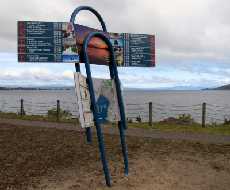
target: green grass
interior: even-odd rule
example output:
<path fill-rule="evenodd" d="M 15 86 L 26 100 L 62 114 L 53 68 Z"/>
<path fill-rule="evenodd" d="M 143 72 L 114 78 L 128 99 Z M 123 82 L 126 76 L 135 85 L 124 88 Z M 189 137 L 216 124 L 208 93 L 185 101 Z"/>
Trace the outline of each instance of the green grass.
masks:
<path fill-rule="evenodd" d="M 24 115 L 22 116 L 16 113 L 8 113 L 0 112 L 0 118 L 11 119 L 17 119 L 33 121 L 42 121 L 57 122 L 57 118 L 55 117 L 51 117 L 39 115 Z M 79 121 L 76 119 L 70 119 L 62 118 L 58 121 L 60 122 L 69 123 L 75 123 Z"/>
<path fill-rule="evenodd" d="M 218 124 L 220 125 L 207 125 L 207 126 L 203 128 L 201 125 L 196 123 L 188 125 L 177 124 L 171 123 L 173 124 L 167 123 L 153 123 L 152 127 L 147 124 L 149 123 L 129 123 L 128 126 L 131 127 L 141 128 L 148 129 L 153 129 L 161 131 L 170 132 L 177 132 L 196 133 L 200 133 L 217 134 L 226 135 L 230 135 L 230 125 Z"/>
<path fill-rule="evenodd" d="M 165 123 L 161 123 L 157 122 L 159 123 L 153 123 L 153 125 L 149 127 L 148 123 L 128 123 L 128 127 L 135 128 L 151 129 L 168 132 L 176 132 L 197 133 L 218 134 L 225 135 L 230 135 L 230 124 L 226 125 L 222 124 L 216 125 L 208 125 L 204 128 L 199 124 L 195 123 L 186 125 L 185 124 Z M 57 122 L 57 121 L 56 117 L 52 117 L 35 115 L 27 115 L 21 116 L 15 113 L 8 113 L 0 112 L 0 118 L 15 119 L 19 119 L 33 121 L 42 121 Z M 78 119 L 67 119 L 63 118 L 58 122 L 67 123 L 78 123 Z"/>

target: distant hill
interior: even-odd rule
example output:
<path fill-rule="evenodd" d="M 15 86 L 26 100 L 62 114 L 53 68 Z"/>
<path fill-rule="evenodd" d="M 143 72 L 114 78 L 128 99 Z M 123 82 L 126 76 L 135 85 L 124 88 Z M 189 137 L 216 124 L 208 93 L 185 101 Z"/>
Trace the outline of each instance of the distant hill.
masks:
<path fill-rule="evenodd" d="M 173 87 L 166 87 L 150 88 L 133 88 L 127 87 L 123 89 L 126 91 L 188 91 L 201 90 L 205 87 L 195 86 L 175 86 Z"/>
<path fill-rule="evenodd" d="M 75 88 L 73 87 L 0 87 L 0 90 L 72 90 Z"/>
<path fill-rule="evenodd" d="M 230 90 L 230 84 L 226 85 L 224 85 L 219 87 L 213 88 L 207 88 L 203 90 Z"/>

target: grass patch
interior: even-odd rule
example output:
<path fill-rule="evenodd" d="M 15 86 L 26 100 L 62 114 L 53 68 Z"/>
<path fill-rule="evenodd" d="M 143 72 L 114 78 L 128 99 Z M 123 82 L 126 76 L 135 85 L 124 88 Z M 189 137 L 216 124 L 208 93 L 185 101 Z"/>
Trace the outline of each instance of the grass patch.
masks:
<path fill-rule="evenodd" d="M 172 122 L 173 123 L 167 122 L 159 122 L 155 123 L 154 122 L 152 126 L 149 126 L 148 122 L 143 122 L 139 123 L 127 123 L 129 127 L 134 128 L 153 129 L 161 131 L 170 132 L 176 132 L 197 133 L 217 134 L 224 135 L 230 135 L 230 124 L 218 124 L 208 125 L 207 124 L 205 128 L 202 128 L 201 124 L 196 123 L 184 124 L 179 124 Z M 15 113 L 8 113 L 0 112 L 0 118 L 13 119 L 17 119 L 33 121 L 42 121 L 57 122 L 57 120 L 54 113 L 53 117 L 49 115 L 50 116 L 32 115 L 24 115 L 22 116 Z M 76 119 L 61 117 L 59 121 L 59 122 L 64 123 L 79 123 L 78 119 Z"/>
<path fill-rule="evenodd" d="M 195 133 L 200 133 L 217 134 L 226 135 L 230 135 L 230 124 L 226 125 L 222 124 L 216 125 L 207 125 L 207 126 L 203 128 L 200 124 L 195 123 L 188 125 L 177 124 L 163 123 L 157 122 L 159 123 L 153 123 L 153 126 L 149 126 L 148 123 L 129 123 L 128 126 L 131 127 L 141 128 L 148 129 L 154 129 L 167 132 L 183 132 L 190 133 L 188 132 Z"/>
<path fill-rule="evenodd" d="M 42 121 L 57 122 L 57 119 L 54 114 L 52 117 L 52 115 L 46 116 L 47 115 L 42 116 L 44 115 L 22 115 L 22 116 L 16 113 L 8 113 L 0 112 L 0 118 L 11 119 L 17 119 L 33 121 Z M 74 123 L 78 122 L 78 119 L 72 118 L 67 118 L 61 117 L 59 120 L 59 122 L 68 123 Z"/>

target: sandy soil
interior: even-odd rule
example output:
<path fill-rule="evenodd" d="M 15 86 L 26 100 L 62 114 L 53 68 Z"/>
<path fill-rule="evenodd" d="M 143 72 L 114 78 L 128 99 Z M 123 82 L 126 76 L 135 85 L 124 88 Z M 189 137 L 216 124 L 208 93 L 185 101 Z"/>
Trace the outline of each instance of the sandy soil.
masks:
<path fill-rule="evenodd" d="M 76 131 L 47 128 L 24 127 L 2 124 L 0 124 L 0 189 L 6 189 L 10 190 L 17 189 L 42 189 L 47 190 L 56 189 L 60 190 L 89 189 L 114 189 L 118 190 L 129 189 L 154 190 L 194 190 L 230 190 L 230 145 L 201 144 L 184 141 L 155 140 L 145 138 L 131 137 L 127 138 L 128 144 L 130 167 L 130 173 L 128 177 L 124 177 L 123 172 L 123 166 L 118 135 L 106 135 L 105 139 L 107 152 L 112 178 L 112 188 L 105 187 L 104 178 L 101 168 L 101 163 L 99 157 L 96 138 L 94 136 L 94 141 L 92 145 L 86 145 L 83 134 Z"/>

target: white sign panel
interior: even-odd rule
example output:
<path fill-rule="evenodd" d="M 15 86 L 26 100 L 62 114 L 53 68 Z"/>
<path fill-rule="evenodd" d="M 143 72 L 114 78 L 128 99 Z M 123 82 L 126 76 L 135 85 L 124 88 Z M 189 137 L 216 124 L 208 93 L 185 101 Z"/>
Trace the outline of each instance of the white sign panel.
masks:
<path fill-rule="evenodd" d="M 108 121 L 119 121 L 120 119 L 119 109 L 117 99 L 115 84 L 114 80 L 108 79 L 93 79 L 94 90 L 95 94 L 97 109 L 98 119 L 100 123 L 104 123 Z M 89 91 L 88 86 L 86 82 L 86 77 L 81 74 L 81 73 L 78 72 L 74 74 L 75 82 L 75 88 L 80 116 L 80 120 L 81 126 L 82 128 L 94 126 L 93 118 L 93 114 L 91 110 L 90 109 L 90 104 L 91 104 Z"/>

